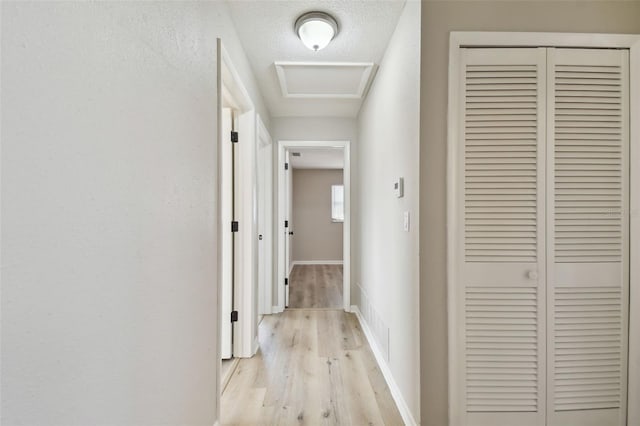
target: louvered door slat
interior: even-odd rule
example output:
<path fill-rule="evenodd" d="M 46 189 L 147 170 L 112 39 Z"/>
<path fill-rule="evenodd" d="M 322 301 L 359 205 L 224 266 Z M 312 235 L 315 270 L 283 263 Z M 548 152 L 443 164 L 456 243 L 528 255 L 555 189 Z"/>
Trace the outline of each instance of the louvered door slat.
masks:
<path fill-rule="evenodd" d="M 537 108 L 538 66 L 533 60 L 531 65 L 521 65 L 516 68 L 512 64 L 468 65 L 465 74 L 465 91 L 464 104 L 466 112 L 482 109 L 491 110 L 489 115 L 465 115 L 474 118 L 465 121 L 465 167 L 468 172 L 465 176 L 465 195 L 478 197 L 472 198 L 475 204 L 465 209 L 465 225 L 470 226 L 490 226 L 495 233 L 503 226 L 536 226 L 537 207 L 523 201 L 519 196 L 530 193 L 535 198 L 537 191 L 537 141 L 538 131 Z M 509 238 L 503 240 L 499 234 L 490 240 L 480 234 L 465 234 L 465 255 L 468 262 L 506 261 L 521 262 L 525 261 L 536 262 L 536 238 Z M 496 174 L 490 179 L 475 176 L 473 170 L 480 168 L 490 169 L 495 166 L 507 167 L 519 173 L 508 173 Z M 492 110 L 517 109 L 534 108 L 533 112 L 518 116 L 519 121 L 501 120 L 501 114 Z M 493 204 L 493 196 L 502 196 L 503 201 L 509 200 L 511 194 L 519 197 L 510 199 L 513 204 L 510 208 Z M 512 111 L 506 115 L 513 118 Z"/>
<path fill-rule="evenodd" d="M 627 257 L 627 220 L 624 215 L 628 194 L 626 159 L 627 146 L 626 54 L 622 51 L 609 51 L 566 49 L 549 49 L 547 82 L 548 118 L 547 194 L 549 206 L 547 219 L 548 317 L 547 424 L 551 426 L 594 425 L 603 426 L 624 425 L 626 409 L 626 349 Z"/>
<path fill-rule="evenodd" d="M 461 254 L 464 287 L 460 301 L 460 320 L 464 327 L 460 335 L 463 356 L 459 360 L 464 376 L 463 406 L 467 423 L 475 425 L 540 425 L 544 420 L 545 401 L 544 394 L 544 281 L 526 274 L 539 271 L 544 258 L 543 150 L 544 122 L 540 118 L 545 106 L 545 49 L 469 49 L 464 52 L 464 71 L 461 77 L 463 122 L 461 132 L 464 136 L 460 159 L 460 223 L 463 227 Z"/>

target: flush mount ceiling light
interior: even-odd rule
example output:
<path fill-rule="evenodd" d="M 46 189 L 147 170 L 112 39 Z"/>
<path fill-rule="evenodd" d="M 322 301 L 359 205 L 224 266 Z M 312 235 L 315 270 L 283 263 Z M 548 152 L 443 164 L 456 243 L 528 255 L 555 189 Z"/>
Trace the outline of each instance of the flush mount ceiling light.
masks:
<path fill-rule="evenodd" d="M 338 25 L 336 20 L 329 14 L 322 12 L 310 12 L 304 14 L 298 18 L 295 24 L 295 31 L 305 46 L 312 50 L 317 51 L 322 49 L 327 46 L 332 39 L 338 34 Z"/>

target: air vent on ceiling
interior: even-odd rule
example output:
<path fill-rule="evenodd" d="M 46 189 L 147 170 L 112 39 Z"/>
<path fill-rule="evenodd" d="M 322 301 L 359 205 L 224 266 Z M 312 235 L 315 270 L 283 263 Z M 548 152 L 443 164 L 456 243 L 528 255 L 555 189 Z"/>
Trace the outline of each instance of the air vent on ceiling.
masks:
<path fill-rule="evenodd" d="M 301 153 L 299 152 L 293 152 L 290 154 L 294 157 L 300 157 L 301 155 Z"/>

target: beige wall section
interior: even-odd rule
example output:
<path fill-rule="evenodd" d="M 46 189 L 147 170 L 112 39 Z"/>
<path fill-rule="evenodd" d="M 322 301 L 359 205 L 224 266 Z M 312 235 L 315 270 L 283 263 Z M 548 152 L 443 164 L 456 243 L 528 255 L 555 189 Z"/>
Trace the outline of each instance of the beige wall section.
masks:
<path fill-rule="evenodd" d="M 343 257 L 343 224 L 331 221 L 331 185 L 341 185 L 343 181 L 343 170 L 313 169 L 293 169 L 293 193 L 292 200 L 293 207 L 292 228 L 294 233 L 292 241 L 292 261 L 341 261 Z"/>
<path fill-rule="evenodd" d="M 2 343 L 0 423 L 8 425 L 212 425 L 216 423 L 216 360 L 218 315 L 216 309 L 216 132 L 216 37 L 221 37 L 263 120 L 269 119 L 224 2 L 50 2 L 1 2 L 2 56 L 1 82 L 2 104 L 1 305 Z"/>
<path fill-rule="evenodd" d="M 421 259 L 420 285 L 421 357 L 421 400 L 422 426 L 444 426 L 448 423 L 447 305 L 446 264 L 446 182 L 447 106 L 449 38 L 450 31 L 498 31 L 640 33 L 640 1 L 588 1 L 546 1 L 425 1 L 422 8 L 421 99 L 420 205 L 421 217 L 420 247 Z"/>

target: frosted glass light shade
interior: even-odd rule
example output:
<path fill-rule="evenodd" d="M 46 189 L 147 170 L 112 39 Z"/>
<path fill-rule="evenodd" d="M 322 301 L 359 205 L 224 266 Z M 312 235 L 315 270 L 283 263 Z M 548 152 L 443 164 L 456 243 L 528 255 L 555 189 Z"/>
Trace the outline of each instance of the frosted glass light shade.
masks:
<path fill-rule="evenodd" d="M 311 12 L 301 16 L 296 22 L 295 29 L 298 36 L 306 47 L 312 50 L 317 51 L 325 48 L 338 32 L 338 28 L 336 20 L 328 14 L 321 12 Z"/>

